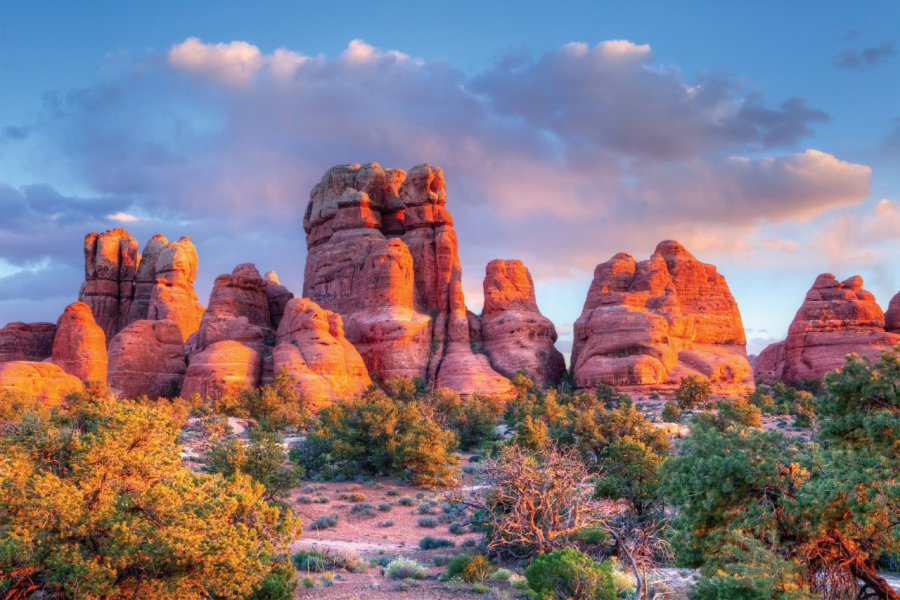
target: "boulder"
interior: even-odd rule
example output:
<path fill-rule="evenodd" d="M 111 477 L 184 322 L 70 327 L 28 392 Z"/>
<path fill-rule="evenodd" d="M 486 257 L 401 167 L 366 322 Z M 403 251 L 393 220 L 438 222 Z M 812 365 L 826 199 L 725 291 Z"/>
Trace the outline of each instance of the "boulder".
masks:
<path fill-rule="evenodd" d="M 145 395 L 151 398 L 175 396 L 180 392 L 187 367 L 184 352 L 184 346 L 178 324 L 169 320 L 138 320 L 128 325 L 114 337 L 109 346 L 108 386 L 119 397 L 135 398 Z"/>
<path fill-rule="evenodd" d="M 484 304 L 479 327 L 481 341 L 494 369 L 501 374 L 510 378 L 520 371 L 537 383 L 545 387 L 558 384 L 566 370 L 564 356 L 553 346 L 558 337 L 553 323 L 541 314 L 536 303 L 533 280 L 526 266 L 520 260 L 494 260 L 487 264 L 483 285 L 484 293 Z"/>
<path fill-rule="evenodd" d="M 845 355 L 852 353 L 877 361 L 883 351 L 890 350 L 900 342 L 900 335 L 885 330 L 885 317 L 874 296 L 863 288 L 863 279 L 857 275 L 840 282 L 830 272 L 818 276 L 791 323 L 785 342 L 783 376 L 784 382 L 795 383 L 802 380 L 821 379 L 826 373 L 845 365 Z"/>
<path fill-rule="evenodd" d="M 56 332 L 56 324 L 43 322 L 30 323 L 12 322 L 0 329 L 0 363 L 14 361 L 42 361 L 50 358 L 52 351 L 53 340 Z"/>
<path fill-rule="evenodd" d="M 285 372 L 295 379 L 298 391 L 304 400 L 317 407 L 336 399 L 352 397 L 361 394 L 371 383 L 367 369 L 358 351 L 345 337 L 342 320 L 339 314 L 323 309 L 307 298 L 294 298 L 287 303 L 277 334 L 277 344 L 274 350 L 274 373 Z"/>
<path fill-rule="evenodd" d="M 119 330 L 127 324 L 134 295 L 135 274 L 140 258 L 137 241 L 127 230 L 117 228 L 100 233 L 89 233 L 84 240 L 85 278 L 78 298 L 90 307 L 96 321 L 104 331 L 107 339 L 111 339 Z"/>
<path fill-rule="evenodd" d="M 186 371 L 181 393 L 184 398 L 197 394 L 205 398 L 218 399 L 226 395 L 238 393 L 245 388 L 258 386 L 261 382 L 262 360 L 259 352 L 238 341 L 225 340 L 213 343 L 200 352 L 192 356 Z"/>
<path fill-rule="evenodd" d="M 886 313 L 885 311 L 885 327 L 886 331 L 894 333 L 900 333 L 900 291 L 890 300 Z"/>
<path fill-rule="evenodd" d="M 95 320 L 91 307 L 83 302 L 76 302 L 67 306 L 57 322 L 57 329 L 51 352 L 52 361 L 66 372 L 81 380 L 105 383 L 107 379 L 108 358 L 105 333 Z"/>
<path fill-rule="evenodd" d="M 492 369 L 485 356 L 475 354 L 471 347 L 467 313 L 461 290 L 461 271 L 452 219 L 446 207 L 446 190 L 442 169 L 424 163 L 409 170 L 383 169 L 377 163 L 340 165 L 329 170 L 312 190 L 304 219 L 308 250 L 302 295 L 343 316 L 347 338 L 359 351 L 371 374 L 380 379 L 421 376 L 432 382 L 454 386 L 459 392 L 507 393 L 512 389 L 508 381 Z"/>
<path fill-rule="evenodd" d="M 581 315 L 575 324 L 572 357 L 572 371 L 576 388 L 589 388 L 601 384 L 649 389 L 671 389 L 687 376 L 697 376 L 707 379 L 722 393 L 738 393 L 752 387 L 752 371 L 746 352 L 746 342 L 739 310 L 724 278 L 714 266 L 700 262 L 676 241 L 664 241 L 658 245 L 649 260 L 638 262 L 628 254 L 620 253 L 608 261 L 597 266 Z"/>
<path fill-rule="evenodd" d="M 58 365 L 48 362 L 18 361 L 12 361 L 0 364 L 0 399 L 7 393 L 15 395 L 19 394 L 46 401 L 50 405 L 59 404 L 68 394 L 81 391 L 83 387 L 82 380 L 75 376 L 67 373 Z"/>

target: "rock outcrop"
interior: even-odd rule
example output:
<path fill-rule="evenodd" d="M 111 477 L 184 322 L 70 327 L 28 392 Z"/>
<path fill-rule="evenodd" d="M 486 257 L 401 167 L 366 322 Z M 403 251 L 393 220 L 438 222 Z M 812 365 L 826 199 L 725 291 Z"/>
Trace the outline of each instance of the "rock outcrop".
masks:
<path fill-rule="evenodd" d="M 34 361 L 39 362 L 50 358 L 52 351 L 53 340 L 56 332 L 56 324 L 44 322 L 31 323 L 13 322 L 0 329 L 0 363 L 14 361 Z"/>
<path fill-rule="evenodd" d="M 503 375 L 510 378 L 521 370 L 537 383 L 546 387 L 558 384 L 566 369 L 564 357 L 554 346 L 558 336 L 553 323 L 541 314 L 537 306 L 532 278 L 524 264 L 518 260 L 494 260 L 487 264 L 485 278 L 483 283 L 484 305 L 479 325 L 481 341 L 494 369 Z"/>
<path fill-rule="evenodd" d="M 287 304 L 294 296 L 292 292 L 286 287 L 281 284 L 277 274 L 273 271 L 270 271 L 265 274 L 266 286 L 266 292 L 272 326 L 277 329 L 284 313 Z"/>
<path fill-rule="evenodd" d="M 784 375 L 785 355 L 785 341 L 773 343 L 764 348 L 756 359 L 753 369 L 756 382 L 769 384 L 783 380 Z"/>
<path fill-rule="evenodd" d="M 339 314 L 323 309 L 307 298 L 294 298 L 287 303 L 277 333 L 277 344 L 274 350 L 274 372 L 279 374 L 283 370 L 296 380 L 298 390 L 302 398 L 314 406 L 320 406 L 331 400 L 356 396 L 363 392 L 372 382 L 358 350 L 345 338 L 342 319 Z"/>
<path fill-rule="evenodd" d="M 146 250 L 150 252 L 149 258 L 155 262 L 152 274 L 154 282 L 148 300 L 146 317 L 132 312 L 132 320 L 148 319 L 153 320 L 169 320 L 176 323 L 183 339 L 186 340 L 198 330 L 205 309 L 198 299 L 194 288 L 199 262 L 196 248 L 189 237 L 183 237 L 176 242 L 171 242 L 161 245 L 167 239 L 156 235 L 148 244 Z"/>
<path fill-rule="evenodd" d="M 886 331 L 894 333 L 900 333 L 900 291 L 891 299 L 887 310 L 885 313 L 885 327 Z"/>
<path fill-rule="evenodd" d="M 818 276 L 791 323 L 786 340 L 769 346 L 762 353 L 772 356 L 772 361 L 762 366 L 758 365 L 755 374 L 762 381 L 781 379 L 789 384 L 803 380 L 820 379 L 827 373 L 844 365 L 846 354 L 854 353 L 866 358 L 877 360 L 882 352 L 900 344 L 900 334 L 886 330 L 886 319 L 874 296 L 863 288 L 863 278 L 855 276 L 840 282 L 830 272 Z"/>
<path fill-rule="evenodd" d="M 347 337 L 359 351 L 370 372 L 382 380 L 395 376 L 422 376 L 441 386 L 450 387 L 461 393 L 510 393 L 509 381 L 492 369 L 486 356 L 472 351 L 468 316 L 461 288 L 461 271 L 453 222 L 446 205 L 446 190 L 442 169 L 427 164 L 414 167 L 408 173 L 395 169 L 383 169 L 377 163 L 341 165 L 331 168 L 312 190 L 304 219 L 308 248 L 303 295 L 343 317 Z"/>
<path fill-rule="evenodd" d="M 701 263 L 682 246 L 673 240 L 659 243 L 649 260 L 638 262 L 628 254 L 620 253 L 605 263 L 598 265 L 581 315 L 575 323 L 572 368 L 576 388 L 589 388 L 601 384 L 620 386 L 640 386 L 646 389 L 671 387 L 678 384 L 682 378 L 691 375 L 704 377 L 723 391 L 738 391 L 752 386 L 752 371 L 746 352 L 746 341 L 739 310 L 724 278 L 713 265 Z"/>
<path fill-rule="evenodd" d="M 82 380 L 75 376 L 65 372 L 60 366 L 49 362 L 13 361 L 0 364 L 0 402 L 5 392 L 12 395 L 21 394 L 28 397 L 44 400 L 49 406 L 58 404 L 69 394 L 83 390 Z"/>
<path fill-rule="evenodd" d="M 217 399 L 229 394 L 236 394 L 245 388 L 258 386 L 261 382 L 262 364 L 260 353 L 239 341 L 226 340 L 213 343 L 192 357 L 186 371 L 181 395 L 186 398 L 196 394 L 205 397 Z"/>
<path fill-rule="evenodd" d="M 118 397 L 136 398 L 143 395 L 153 398 L 174 396 L 180 392 L 187 367 L 181 333 L 177 323 L 169 320 L 138 320 L 128 325 L 114 337 L 109 346 L 108 386 Z"/>
<path fill-rule="evenodd" d="M 51 353 L 52 361 L 66 372 L 84 381 L 105 383 L 107 378 L 108 359 L 105 332 L 95 320 L 91 307 L 83 302 L 75 302 L 66 307 L 59 319 Z"/>
<path fill-rule="evenodd" d="M 135 275 L 140 258 L 137 240 L 125 229 L 117 228 L 100 233 L 91 233 L 86 236 L 84 244 L 85 268 L 85 280 L 78 298 L 91 308 L 95 319 L 109 340 L 127 323 L 134 294 Z"/>

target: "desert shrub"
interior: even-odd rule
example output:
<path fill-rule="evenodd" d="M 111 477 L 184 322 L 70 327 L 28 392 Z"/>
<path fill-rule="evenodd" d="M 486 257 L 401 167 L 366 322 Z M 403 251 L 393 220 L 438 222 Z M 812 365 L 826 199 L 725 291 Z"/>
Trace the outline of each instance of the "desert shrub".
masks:
<path fill-rule="evenodd" d="M 426 536 L 419 541 L 419 548 L 422 550 L 427 550 L 450 547 L 454 547 L 455 543 L 449 539 L 443 538 L 438 538 L 430 536 Z"/>
<path fill-rule="evenodd" d="M 493 581 L 501 581 L 505 582 L 510 581 L 513 575 L 511 571 L 505 568 L 500 568 L 491 573 L 490 578 Z"/>
<path fill-rule="evenodd" d="M 681 379 L 679 386 L 675 391 L 675 396 L 678 406 L 683 409 L 691 409 L 705 405 L 711 399 L 712 391 L 711 384 L 707 379 L 695 376 L 689 376 Z"/>
<path fill-rule="evenodd" d="M 471 554 L 463 553 L 455 556 L 449 561 L 444 579 L 448 579 L 458 578 L 468 583 L 480 582 L 487 580 L 491 573 L 493 567 L 488 559 L 482 555 L 478 554 Z"/>
<path fill-rule="evenodd" d="M 386 493 L 387 496 L 397 496 L 399 495 L 399 491 L 395 489 L 388 489 Z"/>
<path fill-rule="evenodd" d="M 438 520 L 432 517 L 422 517 L 417 520 L 417 522 L 420 527 L 431 528 L 437 527 L 439 523 Z"/>
<path fill-rule="evenodd" d="M 421 579 L 425 577 L 426 573 L 426 569 L 415 560 L 402 557 L 398 557 L 389 562 L 385 567 L 385 576 L 391 579 Z"/>
<path fill-rule="evenodd" d="M 6 415 L 0 440 L 0 587 L 6 597 L 175 597 L 198 600 L 212 593 L 220 597 L 248 597 L 262 589 L 270 575 L 282 573 L 281 558 L 300 531 L 300 523 L 290 512 L 266 501 L 263 487 L 241 472 L 227 478 L 194 473 L 182 464 L 176 441 L 180 425 L 170 415 L 147 404 L 115 399 L 88 391 L 76 396 L 50 414 Z M 191 569 L 184 569 L 183 557 L 191 556 Z"/>
<path fill-rule="evenodd" d="M 610 537 L 609 532 L 601 527 L 587 527 L 578 531 L 572 536 L 574 540 L 580 543 L 588 545 L 603 545 L 609 543 Z"/>
<path fill-rule="evenodd" d="M 454 391 L 447 389 L 439 389 L 423 398 L 423 403 L 431 409 L 431 415 L 437 424 L 454 432 L 463 451 L 479 446 L 493 437 L 493 431 L 503 411 L 504 403 L 499 399 L 493 397 L 476 395 L 464 398 Z"/>
<path fill-rule="evenodd" d="M 415 485 L 444 486 L 454 483 L 458 462 L 455 454 L 456 438 L 452 432 L 441 429 L 417 403 L 394 400 L 376 388 L 370 388 L 363 396 L 324 407 L 312 421 L 305 440 L 292 450 L 292 456 L 312 474 L 327 478 L 399 474 Z"/>
<path fill-rule="evenodd" d="M 428 515 L 436 513 L 435 504 L 431 501 L 423 501 L 418 505 L 418 509 L 419 514 L 423 514 Z"/>
<path fill-rule="evenodd" d="M 387 521 L 382 521 L 378 523 L 378 527 L 386 528 L 394 526 L 394 521 L 390 520 L 385 520 Z"/>
<path fill-rule="evenodd" d="M 378 510 L 383 512 L 387 512 L 393 509 L 393 505 L 389 503 L 379 503 L 378 506 Z"/>
<path fill-rule="evenodd" d="M 330 556 L 325 552 L 314 550 L 302 550 L 295 553 L 292 558 L 293 563 L 297 570 L 304 573 L 315 572 L 324 572 L 332 569 L 334 566 Z"/>
<path fill-rule="evenodd" d="M 248 598 L 248 600 L 292 600 L 298 585 L 297 573 L 291 562 L 285 559 L 280 561 L 269 573 L 262 582 L 253 592 Z"/>
<path fill-rule="evenodd" d="M 358 492 L 345 492 L 339 494 L 338 497 L 339 500 L 347 501 L 353 503 L 364 502 L 367 498 L 365 494 Z"/>
<path fill-rule="evenodd" d="M 365 502 L 354 505 L 351 509 L 351 513 L 356 515 L 368 518 L 374 517 L 376 514 L 375 508 L 372 504 Z"/>
<path fill-rule="evenodd" d="M 456 535 L 460 535 L 464 534 L 467 530 L 467 526 L 462 523 L 451 523 L 448 529 L 449 533 Z"/>
<path fill-rule="evenodd" d="M 321 530 L 329 528 L 337 527 L 338 515 L 326 515 L 316 518 L 310 526 L 314 530 Z"/>
<path fill-rule="evenodd" d="M 551 442 L 547 425 L 540 418 L 534 418 L 530 415 L 526 415 L 517 428 L 514 440 L 516 444 L 533 451 L 539 451 L 547 447 Z"/>
<path fill-rule="evenodd" d="M 661 416 L 664 422 L 674 423 L 678 422 L 682 416 L 682 411 L 676 403 L 669 401 L 667 401 L 664 405 Z"/>
<path fill-rule="evenodd" d="M 400 497 L 398 500 L 398 504 L 402 506 L 413 506 L 415 503 L 414 499 L 410 497 L 404 496 L 405 497 Z"/>
<path fill-rule="evenodd" d="M 529 588 L 541 598 L 555 598 L 561 600 L 616 600 L 617 592 L 613 578 L 611 565 L 608 561 L 603 563 L 597 563 L 586 555 L 572 548 L 566 548 L 537 556 L 524 572 Z"/>
<path fill-rule="evenodd" d="M 643 517 L 658 498 L 659 476 L 659 468 L 665 458 L 640 441 L 625 437 L 615 441 L 604 450 L 601 456 L 602 471 L 595 488 L 595 493 L 598 497 L 627 500 L 638 517 Z"/>
<path fill-rule="evenodd" d="M 213 442 L 205 458 L 204 470 L 211 473 L 220 473 L 226 476 L 233 476 L 237 471 L 250 476 L 266 488 L 266 498 L 271 499 L 283 499 L 301 480 L 304 474 L 304 469 L 285 460 L 280 436 L 276 433 L 260 429 L 252 429 L 247 444 L 236 438 L 217 440 Z"/>
<path fill-rule="evenodd" d="M 731 422 L 750 427 L 762 427 L 761 410 L 762 409 L 746 401 L 737 399 L 735 400 L 721 400 L 717 402 L 717 412 L 720 417 Z"/>
<path fill-rule="evenodd" d="M 255 388 L 248 388 L 239 393 L 238 402 L 237 416 L 248 416 L 256 420 L 261 428 L 273 431 L 291 429 L 296 430 L 307 426 L 312 416 L 312 404 L 300 395 L 296 383 L 296 379 L 282 369 L 271 383 Z"/>

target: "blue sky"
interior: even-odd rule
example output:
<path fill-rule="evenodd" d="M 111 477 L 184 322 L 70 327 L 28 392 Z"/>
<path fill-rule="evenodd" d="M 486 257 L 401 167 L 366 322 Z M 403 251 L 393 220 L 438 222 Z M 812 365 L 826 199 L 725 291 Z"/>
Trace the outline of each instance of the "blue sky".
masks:
<path fill-rule="evenodd" d="M 143 241 L 155 233 L 193 236 L 201 255 L 198 291 L 203 300 L 215 276 L 246 260 L 277 271 L 288 286 L 299 291 L 306 248 L 300 224 L 308 193 L 324 169 L 336 162 L 373 161 L 403 169 L 427 160 L 444 166 L 461 246 L 467 297 L 476 308 L 484 264 L 493 257 L 523 258 L 535 275 L 539 303 L 565 336 L 579 313 L 594 265 L 623 250 L 645 259 L 660 239 L 675 238 L 726 275 L 744 316 L 752 351 L 783 333 L 816 274 L 861 275 L 884 306 L 900 285 L 900 4 L 825 2 L 568 2 L 431 2 L 425 3 L 7 2 L 0 6 L 0 321 L 52 319 L 78 294 L 81 237 L 89 231 L 124 225 Z"/>

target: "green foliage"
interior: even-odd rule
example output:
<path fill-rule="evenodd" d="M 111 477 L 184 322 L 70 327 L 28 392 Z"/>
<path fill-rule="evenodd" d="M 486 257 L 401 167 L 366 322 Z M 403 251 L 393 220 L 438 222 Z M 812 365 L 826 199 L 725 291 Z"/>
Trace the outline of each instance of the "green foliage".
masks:
<path fill-rule="evenodd" d="M 749 396 L 748 401 L 766 414 L 788 414 L 798 418 L 803 422 L 810 423 L 814 414 L 815 396 L 808 391 L 787 385 L 781 382 L 770 384 L 759 384 Z"/>
<path fill-rule="evenodd" d="M 566 548 L 536 557 L 524 572 L 529 588 L 540 598 L 567 600 L 616 600 L 617 592 L 610 562 L 598 563 L 586 555 L 572 548 Z"/>
<path fill-rule="evenodd" d="M 248 475 L 265 487 L 267 499 L 284 499 L 292 489 L 299 484 L 304 474 L 304 469 L 285 460 L 284 452 L 279 434 L 261 429 L 252 429 L 249 435 L 249 440 L 246 444 L 237 438 L 221 439 L 213 442 L 205 459 L 204 469 L 211 473 L 220 473 L 228 478 L 238 472 Z"/>
<path fill-rule="evenodd" d="M 387 564 L 384 571 L 386 576 L 390 579 L 421 579 L 425 577 L 426 573 L 426 569 L 415 560 L 402 557 L 398 557 Z"/>
<path fill-rule="evenodd" d="M 256 590 L 249 596 L 248 600 L 292 600 L 298 585 L 297 573 L 290 561 L 283 559 L 277 562 Z"/>
<path fill-rule="evenodd" d="M 671 423 L 679 422 L 682 416 L 682 411 L 676 403 L 669 401 L 665 402 L 661 415 L 663 420 L 663 421 Z"/>
<path fill-rule="evenodd" d="M 199 410 L 216 414 L 255 419 L 260 428 L 271 431 L 296 430 L 307 427 L 311 418 L 313 406 L 298 393 L 296 379 L 283 370 L 276 375 L 274 382 L 255 388 L 247 388 L 236 394 L 226 395 L 216 401 L 195 399 Z"/>
<path fill-rule="evenodd" d="M 675 396 L 678 406 L 683 409 L 691 409 L 702 406 L 709 402 L 711 398 L 712 392 L 711 384 L 707 379 L 694 376 L 689 376 L 681 379 L 679 387 L 675 391 Z"/>
<path fill-rule="evenodd" d="M 493 437 L 493 431 L 503 410 L 504 403 L 496 398 L 478 395 L 464 398 L 454 391 L 441 388 L 430 394 L 423 395 L 421 401 L 428 413 L 439 426 L 453 432 L 458 439 L 460 448 L 465 451 L 481 445 Z"/>
<path fill-rule="evenodd" d="M 439 427 L 423 410 L 418 403 L 395 400 L 373 386 L 361 397 L 323 408 L 313 421 L 304 442 L 292 449 L 292 458 L 304 466 L 311 473 L 327 478 L 339 476 L 350 478 L 360 475 L 377 475 L 400 474 L 415 485 L 438 486 L 450 485 L 455 482 L 458 460 L 453 451 L 456 445 L 454 434 Z"/>
<path fill-rule="evenodd" d="M 516 444 L 533 451 L 538 451 L 547 447 L 551 442 L 549 435 L 547 426 L 544 421 L 538 418 L 534 418 L 527 413 L 524 418 L 516 430 L 514 441 Z"/>
<path fill-rule="evenodd" d="M 719 417 L 730 422 L 749 427 L 756 427 L 758 428 L 762 426 L 761 412 L 760 408 L 746 401 L 738 399 L 732 400 L 721 400 L 716 403 Z"/>
<path fill-rule="evenodd" d="M 460 578 L 467 583 L 483 582 L 489 578 L 493 570 L 493 566 L 487 558 L 479 554 L 474 554 L 462 553 L 451 558 L 447 566 L 447 570 L 444 579 Z"/>
<path fill-rule="evenodd" d="M 426 536 L 419 541 L 419 548 L 422 550 L 427 550 L 450 547 L 454 547 L 455 543 L 449 539 Z"/>
<path fill-rule="evenodd" d="M 587 545 L 604 545 L 610 542 L 610 536 L 607 530 L 601 527 L 587 527 L 576 532 L 573 536 L 574 541 Z"/>
<path fill-rule="evenodd" d="M 78 397 L 68 407 L 52 415 L 24 414 L 7 422 L 0 443 L 0 587 L 15 597 L 40 590 L 57 597 L 114 597 L 243 598 L 276 588 L 276 578 L 289 588 L 291 579 L 274 574 L 282 571 L 280 558 L 300 531 L 300 523 L 291 513 L 265 501 L 263 487 L 238 472 L 231 478 L 195 474 L 182 465 L 176 443 L 178 424 L 167 414 L 148 405 L 99 397 Z"/>
<path fill-rule="evenodd" d="M 325 552 L 314 550 L 300 550 L 292 556 L 293 563 L 296 569 L 303 573 L 318 572 L 325 572 L 334 568 L 333 562 L 330 556 Z"/>
<path fill-rule="evenodd" d="M 659 476 L 658 471 L 665 457 L 658 454 L 642 442 L 628 437 L 624 437 L 616 440 L 605 449 L 601 457 L 602 468 L 600 477 L 596 485 L 595 492 L 597 497 L 626 500 L 639 518 L 645 515 L 658 497 Z"/>

